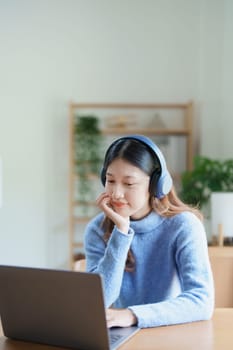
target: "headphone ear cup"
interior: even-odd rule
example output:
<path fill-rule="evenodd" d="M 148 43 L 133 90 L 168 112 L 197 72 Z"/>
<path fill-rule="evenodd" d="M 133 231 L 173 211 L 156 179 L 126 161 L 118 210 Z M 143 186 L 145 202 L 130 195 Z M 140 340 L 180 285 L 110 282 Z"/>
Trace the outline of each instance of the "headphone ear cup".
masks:
<path fill-rule="evenodd" d="M 149 190 L 150 194 L 154 195 L 155 197 L 159 199 L 163 197 L 167 194 L 168 194 L 172 187 L 172 179 L 169 172 L 164 173 L 166 174 L 161 174 L 160 171 L 156 170 L 155 170 L 153 174 L 151 176 Z"/>
<path fill-rule="evenodd" d="M 105 186 L 106 178 L 106 166 L 105 168 L 107 158 L 112 147 L 121 140 L 125 140 L 130 139 L 136 140 L 146 145 L 153 153 L 157 159 L 160 164 L 161 170 L 156 169 L 151 176 L 149 187 L 150 194 L 151 194 L 158 198 L 161 198 L 168 194 L 172 187 L 172 179 L 170 174 L 167 169 L 165 160 L 163 155 L 158 147 L 154 144 L 152 140 L 142 135 L 128 135 L 130 136 L 122 137 L 111 144 L 106 152 L 105 156 L 104 165 L 101 171 L 100 176 L 101 181 L 104 187 Z"/>
<path fill-rule="evenodd" d="M 169 172 L 165 172 L 164 174 L 159 177 L 157 185 L 157 189 L 156 194 L 155 196 L 158 198 L 162 198 L 169 193 L 172 187 L 172 183 L 173 183 L 171 176 Z"/>

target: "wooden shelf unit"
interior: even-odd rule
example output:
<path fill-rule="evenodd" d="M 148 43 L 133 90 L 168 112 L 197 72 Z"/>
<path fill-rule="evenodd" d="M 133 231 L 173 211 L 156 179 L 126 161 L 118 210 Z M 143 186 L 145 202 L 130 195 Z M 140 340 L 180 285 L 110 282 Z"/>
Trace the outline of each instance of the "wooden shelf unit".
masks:
<path fill-rule="evenodd" d="M 233 247 L 229 246 L 221 247 L 216 246 L 212 246 L 208 248 L 210 261 L 212 269 L 215 287 L 215 307 L 233 307 L 233 292 L 232 288 L 233 284 Z"/>
<path fill-rule="evenodd" d="M 74 128 L 76 115 L 79 111 L 94 110 L 97 115 L 100 110 L 113 110 L 117 113 L 118 110 L 124 110 L 127 112 L 131 110 L 138 110 L 136 111 L 149 110 L 155 111 L 162 110 L 180 110 L 183 115 L 183 127 L 163 128 L 149 127 L 145 126 L 135 127 L 103 127 L 101 130 L 102 135 L 115 137 L 131 134 L 142 134 L 148 136 L 170 136 L 185 137 L 186 141 L 186 169 L 191 171 L 193 160 L 193 102 L 183 103 L 150 103 L 146 104 L 142 103 L 75 103 L 71 102 L 69 105 L 69 147 L 70 151 L 69 158 L 69 267 L 74 270 L 75 256 L 74 252 L 77 247 L 81 249 L 82 243 L 75 242 L 75 226 L 79 223 L 87 223 L 92 217 L 79 218 L 74 213 L 75 208 L 79 205 L 78 201 L 74 198 L 75 188 L 75 182 L 78 181 L 77 176 L 75 173 L 75 151 Z M 93 206 L 95 198 L 93 198 L 93 203 L 89 203 Z"/>

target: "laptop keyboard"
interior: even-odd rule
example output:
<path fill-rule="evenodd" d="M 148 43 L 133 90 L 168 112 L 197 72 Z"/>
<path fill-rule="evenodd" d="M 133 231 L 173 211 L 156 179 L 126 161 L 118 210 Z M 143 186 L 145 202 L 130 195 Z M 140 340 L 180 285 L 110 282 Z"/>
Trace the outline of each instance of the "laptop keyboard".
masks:
<path fill-rule="evenodd" d="M 111 334 L 110 332 L 110 344 L 114 344 L 116 342 L 120 339 L 124 337 L 120 334 Z"/>

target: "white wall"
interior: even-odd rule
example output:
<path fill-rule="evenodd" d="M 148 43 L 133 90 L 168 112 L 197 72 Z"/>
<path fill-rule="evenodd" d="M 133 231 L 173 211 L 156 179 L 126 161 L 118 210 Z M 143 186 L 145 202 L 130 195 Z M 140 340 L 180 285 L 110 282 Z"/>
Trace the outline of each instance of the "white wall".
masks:
<path fill-rule="evenodd" d="M 203 154 L 220 157 L 231 156 L 232 140 L 230 133 L 232 128 L 232 100 L 230 94 L 232 90 L 232 2 L 228 0 L 117 0 L 37 0 L 0 0 L 0 153 L 3 165 L 3 206 L 0 210 L 0 263 L 58 267 L 63 266 L 67 259 L 68 245 L 67 223 L 68 211 L 68 101 L 135 102 L 180 102 L 192 99 L 196 102 L 197 129 L 200 133 L 200 149 Z"/>
<path fill-rule="evenodd" d="M 231 0 L 227 0 L 225 6 L 224 29 L 224 39 L 223 44 L 224 48 L 223 55 L 223 66 L 222 89 L 222 112 L 220 116 L 220 121 L 223 116 L 222 124 L 223 128 L 223 156 L 229 158 L 233 158 L 233 139 L 232 135 L 233 125 L 233 100 L 232 96 L 233 86 L 233 70 L 232 66 L 233 58 L 233 42 L 232 38 L 233 28 L 233 19 L 232 21 L 233 13 L 233 3 Z"/>
<path fill-rule="evenodd" d="M 201 3 L 201 23 L 200 40 L 201 44 L 200 57 L 200 103 L 199 105 L 201 117 L 201 153 L 217 158 L 233 158 L 233 139 L 231 135 L 233 123 L 232 117 L 233 111 L 232 89 L 233 87 L 233 71 L 232 67 L 233 49 L 232 35 L 233 31 L 233 2 L 230 0 L 223 1 L 215 0 L 206 0 Z"/>

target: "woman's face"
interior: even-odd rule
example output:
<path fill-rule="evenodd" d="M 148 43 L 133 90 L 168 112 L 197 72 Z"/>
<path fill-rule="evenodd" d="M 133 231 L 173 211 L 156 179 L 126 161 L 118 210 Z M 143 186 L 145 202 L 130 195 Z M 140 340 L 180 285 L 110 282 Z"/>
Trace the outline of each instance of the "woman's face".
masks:
<path fill-rule="evenodd" d="M 150 195 L 149 192 L 149 185 L 150 177 L 139 168 L 122 159 L 115 159 L 108 167 L 106 173 L 106 179 L 105 188 L 106 192 L 110 197 L 110 203 L 114 210 L 118 213 L 123 216 L 128 216 L 134 219 L 139 219 L 147 215 L 151 210 L 149 202 Z"/>

